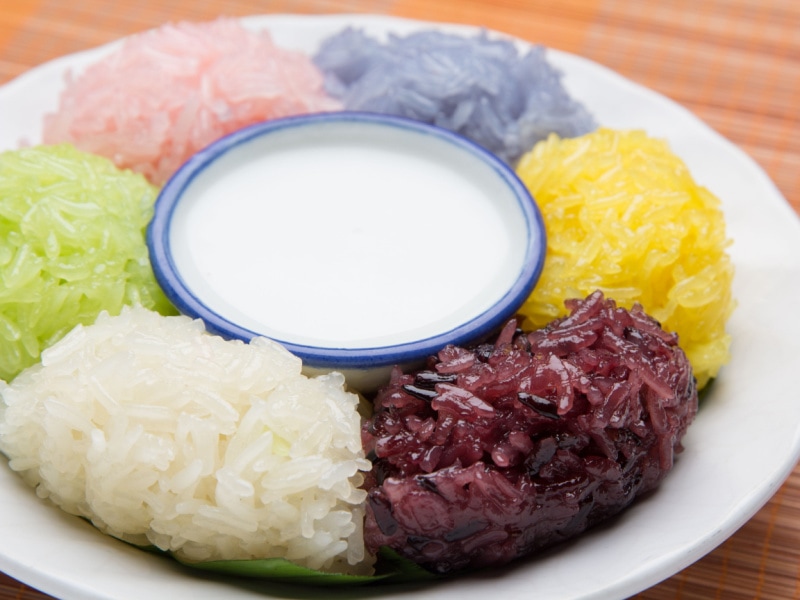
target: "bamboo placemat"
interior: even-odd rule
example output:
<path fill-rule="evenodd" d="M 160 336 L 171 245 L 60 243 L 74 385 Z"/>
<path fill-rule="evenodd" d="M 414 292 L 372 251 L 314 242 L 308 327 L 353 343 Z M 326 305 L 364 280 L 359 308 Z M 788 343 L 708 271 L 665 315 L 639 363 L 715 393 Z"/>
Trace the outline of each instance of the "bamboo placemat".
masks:
<path fill-rule="evenodd" d="M 269 13 L 372 13 L 480 25 L 592 59 L 681 103 L 755 159 L 766 171 L 795 210 L 800 214 L 800 2 L 793 0 L 475 0 L 185 0 L 165 2 L 161 0 L 71 0 L 0 0 L 0 85 L 28 69 L 60 55 L 85 49 L 173 20 L 209 20 L 221 15 L 233 16 Z M 731 538 L 703 559 L 659 585 L 637 596 L 639 600 L 693 599 L 800 599 L 800 466 L 767 505 Z M 48 597 L 0 573 L 0 600 L 37 600 Z"/>

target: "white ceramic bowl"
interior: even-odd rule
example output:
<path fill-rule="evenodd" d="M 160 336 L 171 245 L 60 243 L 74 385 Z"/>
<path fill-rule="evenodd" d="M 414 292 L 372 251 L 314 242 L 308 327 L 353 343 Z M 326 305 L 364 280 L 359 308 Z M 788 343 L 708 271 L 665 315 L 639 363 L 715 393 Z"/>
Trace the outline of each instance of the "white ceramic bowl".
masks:
<path fill-rule="evenodd" d="M 229 338 L 271 337 L 302 358 L 308 372 L 341 370 L 354 388 L 368 392 L 385 381 L 393 364 L 408 368 L 449 344 L 463 344 L 483 338 L 510 319 L 532 289 L 542 269 L 546 238 L 540 212 L 526 189 L 506 164 L 480 147 L 448 131 L 406 119 L 363 113 L 337 112 L 279 119 L 248 127 L 218 141 L 191 158 L 162 189 L 148 234 L 148 243 L 156 277 L 173 303 L 184 313 L 204 320 L 209 330 Z"/>

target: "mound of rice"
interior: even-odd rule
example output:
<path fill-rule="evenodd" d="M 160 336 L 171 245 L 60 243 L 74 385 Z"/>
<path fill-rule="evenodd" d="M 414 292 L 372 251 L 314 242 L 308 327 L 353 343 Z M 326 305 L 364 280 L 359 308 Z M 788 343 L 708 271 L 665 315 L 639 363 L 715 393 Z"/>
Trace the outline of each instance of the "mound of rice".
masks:
<path fill-rule="evenodd" d="M 322 76 L 306 55 L 277 47 L 267 32 L 251 32 L 234 19 L 221 18 L 210 22 L 169 24 L 125 39 L 119 49 L 92 65 L 79 76 L 69 77 L 57 111 L 45 117 L 43 137 L 46 143 L 71 142 L 82 149 L 111 158 L 117 165 L 143 173 L 151 182 L 160 185 L 192 154 L 227 133 L 263 120 L 302 113 L 339 109 L 339 104 L 324 93 Z"/>
<path fill-rule="evenodd" d="M 142 308 L 132 308 L 115 317 L 102 314 L 92 326 L 80 326 L 42 355 L 42 363 L 23 372 L 10 386 L 3 384 L 0 408 L 0 448 L 10 459 L 9 463 L 37 492 L 69 513 L 85 517 L 104 532 L 140 546 L 152 544 L 186 561 L 283 557 L 303 566 L 326 571 L 360 573 L 372 568 L 365 555 L 362 534 L 365 492 L 358 488 L 371 465 L 363 456 L 356 396 L 343 390 L 343 377 L 336 373 L 311 379 L 301 375 L 301 361 L 270 340 L 256 339 L 249 345 L 207 334 L 201 322 L 182 316 L 166 317 Z"/>
<path fill-rule="evenodd" d="M 670 472 L 682 448 L 682 440 L 697 411 L 698 398 L 691 368 L 674 335 L 665 333 L 639 306 L 626 311 L 596 292 L 587 298 L 568 301 L 570 316 L 530 333 L 520 332 L 515 319 L 506 324 L 497 337 L 472 348 L 449 346 L 430 359 L 425 369 L 405 374 L 395 369 L 389 384 L 376 395 L 374 415 L 364 423 L 362 438 L 374 467 L 367 479 L 368 494 L 365 539 L 368 548 L 387 547 L 435 572 L 446 573 L 499 565 L 570 539 L 627 508 L 636 498 L 653 491 Z"/>
<path fill-rule="evenodd" d="M 724 218 L 718 198 L 694 181 L 685 163 L 661 140 L 650 138 L 644 132 L 602 129 L 577 139 L 563 140 L 553 135 L 522 158 L 517 170 L 542 210 L 548 237 L 547 254 L 541 279 L 521 310 L 527 328 L 540 328 L 552 319 L 565 314 L 564 299 L 581 298 L 598 288 L 626 308 L 638 302 L 669 331 L 677 333 L 681 346 L 691 362 L 700 388 L 704 386 L 729 359 L 730 338 L 724 327 L 735 306 L 732 294 L 733 267 L 726 250 L 730 243 L 726 236 Z"/>
<path fill-rule="evenodd" d="M 145 229 L 151 217 L 157 190 L 140 175 L 119 170 L 109 160 L 81 152 L 68 145 L 42 146 L 0 153 L 0 323 L 0 378 L 10 380 L 24 368 L 38 361 L 41 350 L 62 337 L 77 324 L 91 324 L 103 309 L 117 315 L 124 304 L 138 304 L 166 313 L 175 312 L 154 279 L 145 240 Z"/>
<path fill-rule="evenodd" d="M 470 37 L 425 30 L 403 37 L 391 35 L 385 44 L 359 30 L 348 28 L 324 41 L 313 61 L 324 73 L 329 94 L 341 100 L 346 109 L 391 114 L 431 123 L 464 135 L 512 164 L 535 143 L 554 131 L 564 138 L 579 135 L 595 130 L 596 125 L 592 117 L 582 105 L 570 97 L 561 81 L 561 74 L 547 61 L 544 47 L 535 47 L 522 55 L 511 41 L 490 38 L 484 33 Z"/>

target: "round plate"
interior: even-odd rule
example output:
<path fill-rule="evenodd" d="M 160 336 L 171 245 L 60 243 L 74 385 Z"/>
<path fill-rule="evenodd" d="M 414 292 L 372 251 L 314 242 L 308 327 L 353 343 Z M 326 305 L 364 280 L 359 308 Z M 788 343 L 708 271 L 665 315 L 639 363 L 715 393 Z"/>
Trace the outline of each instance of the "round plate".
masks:
<path fill-rule="evenodd" d="M 565 85 L 607 127 L 644 129 L 651 135 L 668 139 L 674 151 L 686 161 L 696 179 L 721 198 L 733 244 L 731 254 L 736 267 L 735 290 L 739 305 L 729 323 L 733 357 L 714 384 L 684 442 L 686 449 L 659 490 L 610 522 L 561 547 L 500 570 L 464 577 L 423 589 L 426 598 L 470 600 L 488 597 L 568 599 L 628 597 L 681 570 L 717 546 L 752 516 L 778 489 L 800 457 L 800 410 L 794 377 L 800 369 L 800 321 L 794 307 L 800 295 L 800 221 L 762 170 L 752 160 L 680 106 L 585 59 L 551 50 L 548 57 L 565 73 Z M 2 463 L 0 479 L 0 570 L 61 598 L 184 598 L 201 599 L 357 597 L 406 598 L 409 590 L 389 586 L 338 591 L 306 589 L 204 576 L 96 533 L 91 526 L 43 503 Z M 108 46 L 50 62 L 0 88 L 0 149 L 16 147 L 21 138 L 37 143 L 42 113 L 55 108 L 64 70 L 82 67 L 109 50 Z M 313 52 L 321 39 L 350 24 L 374 34 L 438 27 L 472 34 L 475 29 L 377 17 L 340 16 L 326 17 L 268 16 L 244 19 L 248 26 L 270 29 L 277 44 Z"/>

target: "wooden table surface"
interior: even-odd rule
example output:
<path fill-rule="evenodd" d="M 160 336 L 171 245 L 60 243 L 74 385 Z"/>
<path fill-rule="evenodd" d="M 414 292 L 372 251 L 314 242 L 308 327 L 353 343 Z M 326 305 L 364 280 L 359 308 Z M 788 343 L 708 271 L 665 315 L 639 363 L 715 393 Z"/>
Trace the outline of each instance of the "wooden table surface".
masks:
<path fill-rule="evenodd" d="M 219 16 L 276 13 L 373 13 L 485 26 L 592 59 L 681 103 L 750 155 L 765 169 L 796 212 L 800 213 L 800 4 L 797 0 L 249 0 L 70 0 L 0 0 L 0 84 L 47 60 L 175 20 L 209 20 Z M 641 600 L 686 599 L 800 599 L 800 466 L 773 497 L 746 525 L 709 555 L 669 579 L 637 596 Z M 49 597 L 0 573 L 0 600 L 32 600 Z"/>

